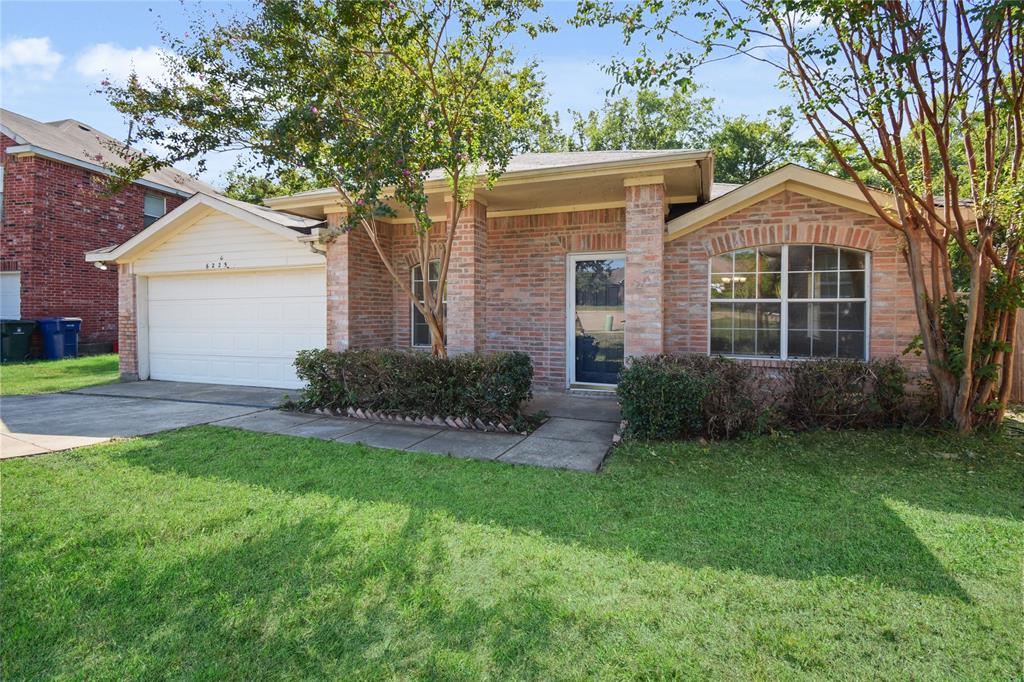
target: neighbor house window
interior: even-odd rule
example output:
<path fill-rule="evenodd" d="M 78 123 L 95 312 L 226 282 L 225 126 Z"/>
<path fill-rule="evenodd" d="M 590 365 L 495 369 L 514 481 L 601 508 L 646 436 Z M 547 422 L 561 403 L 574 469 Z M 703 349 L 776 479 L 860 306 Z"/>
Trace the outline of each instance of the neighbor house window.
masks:
<path fill-rule="evenodd" d="M 430 347 L 431 343 L 430 329 L 422 313 L 410 302 L 412 313 L 412 346 Z M 419 264 L 412 268 L 412 284 L 414 294 L 421 303 L 424 301 L 424 285 L 422 268 Z M 437 291 L 440 272 L 440 260 L 434 260 L 429 263 L 428 272 L 430 285 L 432 294 Z M 446 291 L 442 295 L 443 312 L 446 317 Z"/>
<path fill-rule="evenodd" d="M 863 359 L 867 356 L 868 292 L 868 256 L 864 251 L 821 245 L 776 245 L 736 251 L 713 257 L 711 261 L 710 288 L 710 353 L 723 355 L 778 358 L 823 358 L 834 357 Z"/>
<path fill-rule="evenodd" d="M 146 193 L 144 197 L 144 227 L 147 227 L 163 216 L 166 212 L 166 199 L 159 195 Z"/>

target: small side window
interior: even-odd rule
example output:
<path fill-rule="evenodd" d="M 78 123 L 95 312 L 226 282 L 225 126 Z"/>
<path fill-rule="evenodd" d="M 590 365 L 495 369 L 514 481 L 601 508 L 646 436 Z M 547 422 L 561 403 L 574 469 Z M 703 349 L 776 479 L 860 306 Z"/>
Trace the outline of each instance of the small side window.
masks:
<path fill-rule="evenodd" d="M 166 198 L 156 194 L 146 193 L 144 199 L 144 227 L 148 227 L 166 213 Z"/>

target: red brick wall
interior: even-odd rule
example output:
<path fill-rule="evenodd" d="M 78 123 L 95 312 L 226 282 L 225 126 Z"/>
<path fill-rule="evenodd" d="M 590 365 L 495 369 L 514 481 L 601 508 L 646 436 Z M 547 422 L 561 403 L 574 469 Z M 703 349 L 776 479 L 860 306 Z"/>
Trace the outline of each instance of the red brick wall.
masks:
<path fill-rule="evenodd" d="M 137 297 L 137 279 L 127 264 L 111 268 L 115 275 L 118 302 L 117 331 L 119 362 L 119 372 L 122 380 L 138 380 Z"/>
<path fill-rule="evenodd" d="M 708 352 L 708 317 L 709 257 L 715 254 L 756 245 L 795 243 L 817 243 L 853 247 L 871 252 L 870 301 L 870 355 L 881 358 L 898 355 L 918 332 L 909 280 L 900 250 L 897 234 L 877 218 L 800 194 L 785 191 L 730 215 L 691 234 L 667 243 L 665 256 L 666 352 Z"/>
<path fill-rule="evenodd" d="M 84 260 L 84 252 L 125 241 L 143 229 L 143 203 L 145 194 L 152 191 L 136 184 L 113 196 L 104 196 L 103 176 L 77 167 L 36 156 L 19 158 L 6 154 L 6 149 L 16 143 L 6 136 L 1 136 L 4 170 L 3 221 L 0 240 L 0 264 L 3 270 L 21 270 L 22 317 L 29 319 L 48 316 L 74 316 L 83 318 L 81 343 L 111 344 L 117 337 L 117 273 L 112 269 L 103 272 Z M 168 212 L 181 204 L 185 199 L 166 194 Z"/>
<path fill-rule="evenodd" d="M 624 208 L 537 215 L 490 218 L 487 223 L 486 248 L 483 257 L 486 274 L 484 316 L 484 338 L 481 350 L 490 352 L 518 350 L 529 353 L 534 363 L 536 385 L 541 388 L 563 389 L 566 381 L 566 258 L 569 253 L 596 252 L 622 252 L 624 248 Z M 411 225 L 398 225 L 392 231 L 393 262 L 404 281 L 409 282 L 411 269 L 418 261 L 415 253 L 416 239 Z M 411 347 L 410 305 L 406 294 L 394 285 L 394 344 L 399 348 Z M 444 238 L 444 226 L 435 224 L 432 240 L 439 244 Z"/>
<path fill-rule="evenodd" d="M 664 282 L 665 188 L 663 183 L 625 187 L 626 202 L 625 213 L 626 217 L 625 234 L 626 258 L 625 287 L 625 352 L 627 356 L 656 355 L 664 351 Z"/>
<path fill-rule="evenodd" d="M 337 350 L 349 348 L 384 347 L 393 345 L 392 317 L 394 306 L 391 279 L 375 248 L 363 228 L 359 227 L 351 231 L 337 236 L 327 244 L 327 335 L 328 347 Z M 337 229 L 340 224 L 341 214 L 328 214 L 328 228 Z M 389 254 L 391 236 L 385 232 L 379 236 L 385 252 Z"/>
<path fill-rule="evenodd" d="M 910 289 L 895 233 L 874 217 L 787 191 L 714 223 L 693 234 L 664 244 L 664 349 L 670 352 L 707 352 L 708 321 L 708 265 L 710 255 L 749 246 L 774 243 L 818 243 L 850 246 L 871 251 L 871 355 L 877 357 L 897 356 L 917 332 Z M 482 254 L 485 273 L 484 340 L 480 349 L 489 352 L 518 350 L 532 355 L 537 388 L 564 389 L 566 378 L 566 266 L 569 253 L 625 252 L 626 248 L 626 209 L 619 208 L 552 214 L 489 218 L 482 252 L 473 259 Z M 363 268 L 363 274 L 348 279 L 357 289 L 356 300 L 362 301 L 352 319 L 353 337 L 360 344 L 410 348 L 410 304 L 404 292 L 391 280 L 367 241 L 349 266 Z M 411 267 L 417 263 L 415 233 L 410 225 L 389 228 L 392 263 L 403 281 L 409 283 Z M 443 225 L 436 225 L 432 238 L 438 245 L 444 238 Z M 380 330 L 389 305 L 390 335 Z M 451 277 L 460 277 L 458 268 L 453 268 Z"/>

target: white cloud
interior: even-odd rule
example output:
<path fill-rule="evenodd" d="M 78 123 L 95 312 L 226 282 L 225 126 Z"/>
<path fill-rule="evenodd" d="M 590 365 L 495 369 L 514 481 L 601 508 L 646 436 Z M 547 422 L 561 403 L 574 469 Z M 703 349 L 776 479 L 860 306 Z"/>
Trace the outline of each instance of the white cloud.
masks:
<path fill-rule="evenodd" d="M 49 37 L 31 37 L 5 40 L 0 50 L 0 65 L 3 71 L 17 77 L 45 80 L 51 80 L 63 60 L 63 55 L 53 49 Z"/>
<path fill-rule="evenodd" d="M 109 78 L 113 80 L 124 82 L 134 71 L 143 82 L 151 79 L 160 81 L 168 74 L 164 61 L 168 55 L 167 51 L 157 46 L 144 47 L 129 49 L 110 43 L 100 43 L 90 47 L 78 57 L 75 63 L 75 70 L 81 75 L 91 79 Z"/>

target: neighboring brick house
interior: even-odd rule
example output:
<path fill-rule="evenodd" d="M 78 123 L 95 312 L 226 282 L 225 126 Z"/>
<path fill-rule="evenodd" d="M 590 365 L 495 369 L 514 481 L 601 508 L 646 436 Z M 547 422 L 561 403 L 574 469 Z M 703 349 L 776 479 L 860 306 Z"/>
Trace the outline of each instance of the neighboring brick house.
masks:
<path fill-rule="evenodd" d="M 196 191 L 214 191 L 209 186 L 173 169 L 157 171 L 113 196 L 105 193 L 103 160 L 114 158 L 104 144 L 113 139 L 88 125 L 71 119 L 44 123 L 0 109 L 0 177 L 2 181 L 2 235 L 0 239 L 0 290 L 3 300 L 0 317 L 30 319 L 51 316 L 82 317 L 80 345 L 83 352 L 109 351 L 117 338 L 117 273 L 98 269 L 83 260 L 83 253 L 115 242 L 123 242 L 183 202 Z"/>
<path fill-rule="evenodd" d="M 882 222 L 852 183 L 791 165 L 741 187 L 713 183 L 713 153 L 706 151 L 531 153 L 516 158 L 493 188 L 476 191 L 458 226 L 446 294 L 449 352 L 519 350 L 533 357 L 537 388 L 592 388 L 613 385 L 625 357 L 671 351 L 718 353 L 778 367 L 806 357 L 891 357 L 899 354 L 915 335 L 913 301 L 896 234 Z M 430 345 L 421 318 L 386 270 L 362 229 L 325 241 L 322 236 L 343 219 L 344 209 L 333 190 L 319 190 L 268 200 L 269 209 L 200 194 L 129 242 L 89 254 L 90 261 L 118 263 L 121 287 L 121 366 L 124 377 L 297 387 L 291 362 L 299 348 L 422 347 Z M 400 211 L 384 227 L 380 242 L 394 270 L 415 290 L 436 273 L 418 271 L 411 216 Z M 441 241 L 448 204 L 444 178 L 428 179 L 429 209 L 436 222 L 434 240 Z M 890 198 L 880 192 L 876 199 L 887 206 Z"/>

